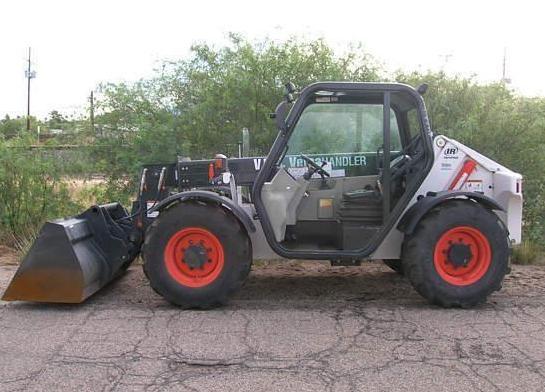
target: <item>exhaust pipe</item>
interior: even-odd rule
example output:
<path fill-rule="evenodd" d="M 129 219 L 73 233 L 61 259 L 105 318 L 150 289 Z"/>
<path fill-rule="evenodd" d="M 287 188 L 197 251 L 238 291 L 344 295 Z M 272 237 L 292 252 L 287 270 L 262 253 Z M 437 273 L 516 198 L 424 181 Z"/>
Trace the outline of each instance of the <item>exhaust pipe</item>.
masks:
<path fill-rule="evenodd" d="M 118 202 L 104 205 L 94 206 L 75 217 L 47 222 L 42 228 L 36 240 L 25 257 L 1 299 L 7 301 L 21 300 L 26 301 L 64 303 L 80 303 L 103 287 L 126 270 L 139 253 L 141 244 L 141 234 L 135 229 L 131 218 Z"/>

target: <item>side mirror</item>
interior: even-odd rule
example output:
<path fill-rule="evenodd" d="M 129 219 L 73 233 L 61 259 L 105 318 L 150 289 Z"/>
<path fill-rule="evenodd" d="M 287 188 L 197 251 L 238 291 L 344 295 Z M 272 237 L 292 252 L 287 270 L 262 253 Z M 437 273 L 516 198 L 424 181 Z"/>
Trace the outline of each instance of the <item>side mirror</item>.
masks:
<path fill-rule="evenodd" d="M 285 100 L 290 103 L 294 101 L 295 100 L 294 95 L 295 95 L 297 91 L 295 85 L 291 82 L 289 82 L 285 84 L 286 93 L 285 96 Z"/>
<path fill-rule="evenodd" d="M 424 95 L 427 92 L 428 88 L 428 84 L 424 83 L 417 87 L 417 91 L 420 95 Z"/>
<path fill-rule="evenodd" d="M 291 82 L 289 82 L 285 84 L 285 87 L 288 94 L 294 94 L 296 92 L 296 88 L 295 85 Z"/>
<path fill-rule="evenodd" d="M 285 130 L 285 120 L 289 111 L 291 103 L 295 101 L 294 95 L 296 92 L 296 86 L 291 82 L 285 83 L 286 92 L 285 96 L 285 100 L 278 104 L 276 108 L 274 113 L 270 113 L 269 117 L 276 120 L 276 124 L 277 128 L 281 130 Z"/>

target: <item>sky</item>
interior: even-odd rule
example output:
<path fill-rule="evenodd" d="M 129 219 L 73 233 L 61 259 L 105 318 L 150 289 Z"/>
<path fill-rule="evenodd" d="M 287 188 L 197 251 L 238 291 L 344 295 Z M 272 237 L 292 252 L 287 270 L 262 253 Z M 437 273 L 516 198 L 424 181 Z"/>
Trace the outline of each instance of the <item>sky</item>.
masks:
<path fill-rule="evenodd" d="M 226 43 L 228 32 L 240 33 L 250 40 L 271 39 L 280 42 L 294 35 L 306 39 L 323 38 L 340 53 L 351 43 L 359 43 L 389 70 L 443 70 L 448 73 L 465 76 L 474 75 L 482 83 L 502 78 L 502 63 L 505 50 L 507 55 L 507 75 L 512 81 L 511 86 L 517 93 L 532 96 L 545 96 L 545 24 L 543 18 L 545 7 L 540 1 L 488 1 L 484 0 L 432 1 L 417 0 L 359 1 L 304 0 L 246 1 L 103 0 L 84 1 L 2 0 L 0 4 L 0 116 L 26 115 L 26 58 L 30 46 L 36 77 L 31 84 L 31 114 L 44 118 L 53 109 L 67 115 L 77 115 L 86 109 L 90 92 L 101 82 L 132 81 L 150 76 L 163 60 L 179 59 L 188 56 L 191 44 L 204 41 L 219 47 Z"/>

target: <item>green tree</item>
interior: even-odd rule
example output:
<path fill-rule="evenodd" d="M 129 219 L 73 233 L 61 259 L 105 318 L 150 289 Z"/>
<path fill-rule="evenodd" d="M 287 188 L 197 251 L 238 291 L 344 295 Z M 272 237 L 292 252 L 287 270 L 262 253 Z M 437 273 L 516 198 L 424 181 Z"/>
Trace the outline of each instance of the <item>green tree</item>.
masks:
<path fill-rule="evenodd" d="M 47 127 L 50 129 L 65 129 L 68 123 L 68 121 L 61 113 L 56 110 L 54 110 L 49 113 L 49 117 L 46 122 Z"/>
<path fill-rule="evenodd" d="M 336 56 L 332 49 L 322 40 L 303 42 L 293 39 L 281 44 L 266 41 L 254 44 L 236 35 L 230 35 L 230 45 L 217 50 L 206 44 L 195 45 L 192 49 L 192 57 L 188 60 L 170 64 L 165 79 L 165 87 L 170 93 L 175 111 L 181 115 L 180 127 L 193 152 L 198 154 L 203 147 L 213 151 L 221 151 L 227 145 L 236 143 L 240 138 L 239 134 L 242 127 L 248 127 L 251 132 L 253 145 L 258 152 L 266 154 L 276 134 L 274 123 L 270 121 L 269 114 L 282 98 L 285 82 L 290 81 L 301 87 L 320 80 L 352 80 L 359 81 L 374 80 L 378 78 L 378 69 L 370 57 L 361 51 L 342 56 Z"/>
<path fill-rule="evenodd" d="M 339 57 L 323 40 L 304 42 L 293 39 L 281 44 L 266 40 L 255 44 L 232 33 L 228 46 L 216 48 L 204 43 L 192 46 L 189 59 L 165 63 L 153 78 L 129 84 L 106 84 L 101 87 L 102 98 L 98 101 L 96 122 L 99 130 L 100 146 L 94 153 L 99 166 L 119 183 L 118 179 L 130 175 L 135 181 L 139 166 L 143 163 L 175 161 L 176 154 L 207 159 L 215 153 L 235 154 L 243 126 L 250 129 L 253 154 L 266 155 L 277 131 L 269 116 L 283 96 L 284 82 L 291 81 L 300 87 L 321 80 L 377 80 L 379 70 L 372 59 L 360 49 Z M 124 181 L 129 190 L 132 183 Z"/>

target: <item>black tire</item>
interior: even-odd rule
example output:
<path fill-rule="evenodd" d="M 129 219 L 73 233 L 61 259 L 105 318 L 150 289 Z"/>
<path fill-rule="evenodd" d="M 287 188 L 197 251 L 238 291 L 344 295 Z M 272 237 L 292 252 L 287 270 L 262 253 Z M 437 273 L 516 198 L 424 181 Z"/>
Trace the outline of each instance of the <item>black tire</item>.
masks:
<path fill-rule="evenodd" d="M 386 265 L 391 269 L 397 273 L 401 275 L 404 275 L 403 266 L 403 262 L 399 259 L 384 259 L 383 262 Z"/>
<path fill-rule="evenodd" d="M 500 289 L 504 278 L 509 268 L 509 246 L 508 231 L 495 213 L 474 202 L 466 200 L 453 200 L 444 203 L 431 211 L 419 222 L 412 235 L 406 237 L 403 245 L 402 254 L 403 268 L 411 283 L 416 290 L 431 303 L 446 307 L 459 307 L 468 308 L 484 302 L 491 293 Z M 453 284 L 440 275 L 434 261 L 434 254 L 437 243 L 443 240 L 450 230 L 463 227 L 476 230 L 485 237 L 489 244 L 490 254 L 488 267 L 482 269 L 483 275 L 475 276 L 476 281 L 468 280 L 467 284 Z M 444 260 L 450 263 L 450 253 L 442 252 L 447 254 Z M 468 260 L 472 262 L 474 255 L 470 254 Z M 454 268 L 467 268 L 464 266 L 458 266 Z M 454 244 L 451 240 L 448 244 Z"/>
<path fill-rule="evenodd" d="M 168 301 L 183 308 L 189 308 L 208 309 L 226 304 L 228 298 L 242 286 L 251 269 L 252 257 L 251 242 L 246 232 L 237 219 L 220 206 L 192 202 L 190 203 L 180 203 L 161 212 L 159 216 L 152 224 L 147 231 L 143 251 L 144 265 L 144 271 L 150 282 L 151 287 Z M 219 274 L 213 281 L 201 287 L 190 287 L 179 282 L 168 271 L 165 250 L 171 237 L 182 230 L 188 228 L 203 229 L 214 235 L 221 244 L 223 251 L 223 268 L 220 269 Z"/>

